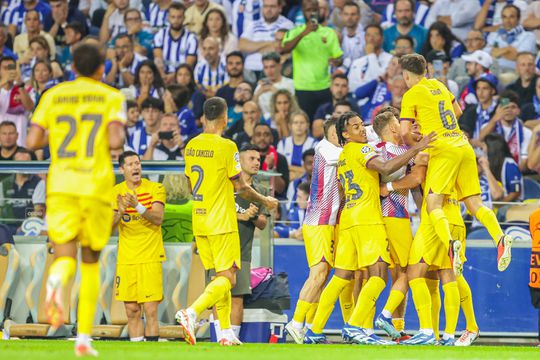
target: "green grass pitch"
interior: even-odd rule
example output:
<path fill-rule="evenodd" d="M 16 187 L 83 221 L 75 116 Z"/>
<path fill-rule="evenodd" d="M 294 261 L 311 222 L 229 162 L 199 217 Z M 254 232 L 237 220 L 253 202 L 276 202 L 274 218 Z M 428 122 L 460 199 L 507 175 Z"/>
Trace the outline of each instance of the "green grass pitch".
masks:
<path fill-rule="evenodd" d="M 427 360 L 460 359 L 464 360 L 485 359 L 495 360 L 512 359 L 540 359 L 540 348 L 520 346 L 474 346 L 466 348 L 426 346 L 413 347 L 409 346 L 390 346 L 386 347 L 372 346 L 342 345 L 315 345 L 311 346 L 290 344 L 247 344 L 237 347 L 224 348 L 216 344 L 206 343 L 199 343 L 195 346 L 189 346 L 183 342 L 141 343 L 134 343 L 115 341 L 98 341 L 93 344 L 100 353 L 99 359 L 124 360 L 150 360 L 173 359 L 198 360 L 223 360 L 227 359 L 242 360 L 263 360 L 276 359 L 283 360 L 294 359 L 309 360 L 388 359 L 407 360 L 412 359 Z M 32 360 L 50 359 L 57 360 L 75 359 L 73 352 L 74 342 L 62 340 L 20 340 L 4 341 L 0 340 L 0 359 L 13 360 L 17 359 Z"/>

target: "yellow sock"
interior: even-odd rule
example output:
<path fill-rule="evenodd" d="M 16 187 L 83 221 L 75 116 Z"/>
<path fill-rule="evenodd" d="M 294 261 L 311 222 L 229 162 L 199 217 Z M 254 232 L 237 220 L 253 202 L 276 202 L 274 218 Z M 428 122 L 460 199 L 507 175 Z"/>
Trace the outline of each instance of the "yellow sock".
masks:
<path fill-rule="evenodd" d="M 405 322 L 404 318 L 393 318 L 392 321 L 394 327 L 399 333 L 404 332 L 405 328 Z"/>
<path fill-rule="evenodd" d="M 440 318 L 441 302 L 439 286 L 440 281 L 432 279 L 425 279 L 428 288 L 430 293 L 431 299 L 431 308 L 432 324 L 435 336 L 438 340 L 440 338 L 439 334 L 440 324 Z"/>
<path fill-rule="evenodd" d="M 374 320 L 376 308 L 374 305 L 368 313 L 367 316 L 363 322 L 363 324 L 361 327 L 365 329 L 373 329 Z"/>
<path fill-rule="evenodd" d="M 428 214 L 432 223 L 435 231 L 440 240 L 442 241 L 446 249 L 449 249 L 449 244 L 452 239 L 448 220 L 443 210 L 441 209 L 435 209 Z"/>
<path fill-rule="evenodd" d="M 308 303 L 308 302 L 302 300 L 298 300 L 293 316 L 293 320 L 303 324 L 307 314 L 311 308 L 312 303 Z"/>
<path fill-rule="evenodd" d="M 340 294 L 343 290 L 349 283 L 349 281 L 334 275 L 324 289 L 320 296 L 319 303 L 313 323 L 312 331 L 317 334 L 321 334 L 329 317 L 333 310 L 335 304 Z"/>
<path fill-rule="evenodd" d="M 368 316 L 373 307 L 375 307 L 376 301 L 386 286 L 385 282 L 382 278 L 375 276 L 371 276 L 361 290 L 356 304 L 353 312 L 350 318 L 349 323 L 350 325 L 358 327 L 362 327 Z"/>
<path fill-rule="evenodd" d="M 93 324 L 99 292 L 100 282 L 100 267 L 98 262 L 94 263 L 87 263 L 81 262 L 81 280 L 78 305 L 78 313 L 77 317 L 78 327 L 78 335 L 91 335 L 92 333 Z"/>
<path fill-rule="evenodd" d="M 223 297 L 215 304 L 216 310 L 217 315 L 220 322 L 220 326 L 223 330 L 231 328 L 231 321 L 230 317 L 231 315 L 232 299 L 231 292 L 227 291 Z"/>
<path fill-rule="evenodd" d="M 353 278 L 349 283 L 343 290 L 339 297 L 340 306 L 344 323 L 347 323 L 349 320 L 354 308 L 354 295 L 353 293 L 354 289 L 355 281 Z"/>
<path fill-rule="evenodd" d="M 454 281 L 443 285 L 444 297 L 444 304 L 445 316 L 446 322 L 445 333 L 450 335 L 454 335 L 458 320 L 460 304 L 460 297 L 458 288 L 457 283 Z"/>
<path fill-rule="evenodd" d="M 306 324 L 312 324 L 318 307 L 319 303 L 312 303 L 309 310 L 306 315 Z"/>
<path fill-rule="evenodd" d="M 388 310 L 392 315 L 394 312 L 405 298 L 405 296 L 401 291 L 395 290 L 391 290 L 390 294 L 386 303 L 384 307 L 384 310 Z"/>
<path fill-rule="evenodd" d="M 218 276 L 207 285 L 204 291 L 195 301 L 191 306 L 191 307 L 196 313 L 198 315 L 206 309 L 211 307 L 214 305 L 225 296 L 227 292 L 230 292 L 231 288 L 231 284 L 228 278 L 222 276 Z"/>
<path fill-rule="evenodd" d="M 76 271 L 76 266 L 77 264 L 75 258 L 69 257 L 63 256 L 65 257 L 60 257 L 56 259 L 51 265 L 49 269 L 49 276 L 54 276 L 59 278 L 61 283 L 62 287 L 66 286 L 68 282 L 72 279 Z"/>
<path fill-rule="evenodd" d="M 417 278 L 409 281 L 409 286 L 411 290 L 413 298 L 413 301 L 419 317 L 420 329 L 432 329 L 431 308 L 431 297 L 424 278 Z"/>
<path fill-rule="evenodd" d="M 479 327 L 476 321 L 475 315 L 472 298 L 472 293 L 470 288 L 466 280 L 463 276 L 456 277 L 456 280 L 460 297 L 461 310 L 462 308 L 466 321 L 466 329 L 473 332 L 478 331 Z"/>
<path fill-rule="evenodd" d="M 504 234 L 501 228 L 494 212 L 486 206 L 482 206 L 476 213 L 475 216 L 479 222 L 483 224 L 489 233 L 493 240 L 496 246 L 497 246 L 500 239 Z"/>

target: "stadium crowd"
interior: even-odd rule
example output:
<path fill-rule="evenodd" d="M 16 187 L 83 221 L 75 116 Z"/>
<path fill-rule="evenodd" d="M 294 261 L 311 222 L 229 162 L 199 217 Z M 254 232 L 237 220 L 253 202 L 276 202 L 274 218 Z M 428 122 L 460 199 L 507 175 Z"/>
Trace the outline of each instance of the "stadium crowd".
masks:
<path fill-rule="evenodd" d="M 121 90 L 127 98 L 128 121 L 125 149 L 139 154 L 142 160 L 182 160 L 187 142 L 202 131 L 202 107 L 205 99 L 215 96 L 224 97 L 228 106 L 228 129 L 225 136 L 236 142 L 239 148 L 251 143 L 260 150 L 262 170 L 279 172 L 273 183 L 275 194 L 284 204 L 280 210 L 282 223 L 275 227 L 276 236 L 302 239 L 300 228 L 309 196 L 315 146 L 323 136 L 323 124 L 326 119 L 352 110 L 359 112 L 366 123 L 370 125 L 378 109 L 390 105 L 399 109 L 406 87 L 398 61 L 400 56 L 416 52 L 423 54 L 428 62 L 429 74 L 447 85 L 464 111 L 459 123 L 476 149 L 484 201 L 510 202 L 524 200 L 524 175 L 534 176 L 540 169 L 540 55 L 540 1 L 510 0 L 397 0 L 393 1 L 331 0 L 307 1 L 260 0 L 153 0 L 48 0 L 8 0 L 2 2 L 0 36 L 0 160 L 48 160 L 48 148 L 33 153 L 23 148 L 33 111 L 45 91 L 75 77 L 71 66 L 73 49 L 78 43 L 90 42 L 100 44 L 106 52 L 106 67 L 103 82 Z M 0 197 L 23 199 L 2 206 L 2 219 L 23 219 L 30 204 L 44 211 L 45 182 L 37 176 L 19 174 L 2 177 Z M 21 223 L 12 224 L 15 233 Z M 372 142 L 379 142 L 373 131 Z"/>

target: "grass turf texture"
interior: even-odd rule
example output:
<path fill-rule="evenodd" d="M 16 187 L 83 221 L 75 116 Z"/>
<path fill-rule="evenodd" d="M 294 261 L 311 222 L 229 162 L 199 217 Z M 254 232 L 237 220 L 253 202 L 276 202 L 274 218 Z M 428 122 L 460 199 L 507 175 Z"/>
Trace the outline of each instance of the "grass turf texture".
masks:
<path fill-rule="evenodd" d="M 540 357 L 540 349 L 534 347 L 482 346 L 474 346 L 466 348 L 430 346 L 389 346 L 385 347 L 373 346 L 343 345 L 339 344 L 331 345 L 259 344 L 246 344 L 242 346 L 225 348 L 213 343 L 199 343 L 195 346 L 189 346 L 183 342 L 145 343 L 131 343 L 123 341 L 98 341 L 93 343 L 95 347 L 100 353 L 99 359 L 124 360 L 158 360 L 162 359 L 217 360 L 231 359 L 238 360 L 256 360 L 277 359 L 281 360 L 296 359 L 320 360 L 397 359 L 401 360 L 416 359 L 434 359 L 438 360 L 449 359 L 471 360 L 476 359 L 533 359 Z M 12 360 L 16 359 L 33 360 L 49 359 L 62 360 L 75 358 L 73 351 L 74 342 L 62 340 L 20 340 L 4 341 L 0 340 L 0 358 Z"/>

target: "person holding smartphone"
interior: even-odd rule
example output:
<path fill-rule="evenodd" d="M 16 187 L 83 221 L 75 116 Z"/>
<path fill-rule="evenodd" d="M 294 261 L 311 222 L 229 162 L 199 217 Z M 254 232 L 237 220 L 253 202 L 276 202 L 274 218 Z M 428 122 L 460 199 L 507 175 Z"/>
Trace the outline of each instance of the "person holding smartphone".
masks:
<path fill-rule="evenodd" d="M 456 82 L 447 78 L 447 76 L 450 66 L 451 61 L 444 51 L 432 50 L 426 55 L 426 60 L 428 64 L 428 73 L 431 78 L 437 79 L 445 84 L 450 91 L 454 96 L 458 97 L 459 93 L 459 88 Z"/>
<path fill-rule="evenodd" d="M 172 113 L 165 113 L 161 119 L 159 131 L 152 134 L 150 144 L 142 159 L 143 160 L 179 160 L 183 159 L 183 151 L 185 146 L 182 138 L 177 116 Z"/>

